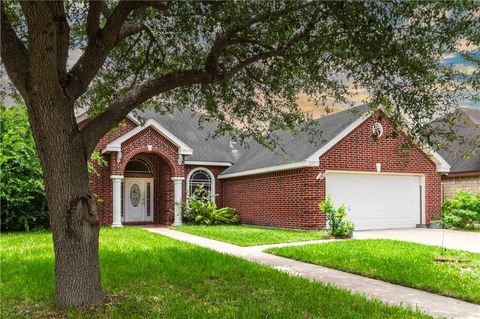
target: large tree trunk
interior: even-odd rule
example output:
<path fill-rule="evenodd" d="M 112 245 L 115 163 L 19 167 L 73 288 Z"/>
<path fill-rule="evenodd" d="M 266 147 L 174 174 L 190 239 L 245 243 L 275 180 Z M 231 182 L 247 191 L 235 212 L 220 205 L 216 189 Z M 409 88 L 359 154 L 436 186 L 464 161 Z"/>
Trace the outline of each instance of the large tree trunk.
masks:
<path fill-rule="evenodd" d="M 99 233 L 99 225 L 96 202 L 89 185 L 87 162 L 89 155 L 85 151 L 73 113 L 73 105 L 64 98 L 38 97 L 27 102 L 29 116 L 44 173 L 44 178 L 49 208 L 50 220 L 53 236 L 55 256 L 56 306 L 61 309 L 70 308 L 83 308 L 104 303 L 104 298 L 100 278 L 98 245 Z M 63 111 L 55 112 L 61 108 L 72 110 L 67 112 Z M 53 109 L 51 103 L 56 104 Z"/>

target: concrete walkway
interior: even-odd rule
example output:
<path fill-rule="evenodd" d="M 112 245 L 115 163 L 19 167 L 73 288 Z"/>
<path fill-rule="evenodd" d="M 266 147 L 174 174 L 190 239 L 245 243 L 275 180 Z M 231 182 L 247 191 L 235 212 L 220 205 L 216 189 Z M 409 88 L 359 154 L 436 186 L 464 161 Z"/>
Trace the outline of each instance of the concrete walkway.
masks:
<path fill-rule="evenodd" d="M 413 307 L 433 316 L 452 318 L 480 318 L 480 306 L 459 300 L 430 293 L 352 274 L 320 266 L 314 265 L 264 253 L 263 250 L 272 247 L 299 245 L 310 243 L 327 242 L 325 241 L 314 241 L 298 243 L 288 243 L 284 244 L 243 247 L 172 230 L 167 228 L 148 227 L 147 230 L 179 240 L 245 259 L 257 263 L 270 266 L 280 271 L 293 275 L 347 289 L 353 292 L 362 294 L 370 298 L 378 299 L 389 304 Z"/>
<path fill-rule="evenodd" d="M 354 232 L 354 239 L 392 239 L 413 242 L 435 246 L 442 246 L 442 241 L 445 248 L 458 249 L 478 253 L 480 253 L 480 232 L 472 232 L 448 230 L 436 229 L 393 229 L 390 230 L 358 231 Z"/>

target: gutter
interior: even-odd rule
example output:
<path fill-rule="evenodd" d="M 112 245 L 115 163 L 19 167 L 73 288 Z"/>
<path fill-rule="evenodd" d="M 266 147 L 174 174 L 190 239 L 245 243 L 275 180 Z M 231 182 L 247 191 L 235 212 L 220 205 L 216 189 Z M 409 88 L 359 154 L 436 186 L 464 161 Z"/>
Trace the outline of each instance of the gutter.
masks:
<path fill-rule="evenodd" d="M 256 175 L 275 172 L 283 171 L 302 168 L 315 167 L 319 166 L 319 161 L 310 161 L 304 160 L 302 161 L 266 167 L 262 168 L 246 170 L 244 171 L 226 174 L 220 174 L 217 179 L 225 179 L 237 177 Z"/>

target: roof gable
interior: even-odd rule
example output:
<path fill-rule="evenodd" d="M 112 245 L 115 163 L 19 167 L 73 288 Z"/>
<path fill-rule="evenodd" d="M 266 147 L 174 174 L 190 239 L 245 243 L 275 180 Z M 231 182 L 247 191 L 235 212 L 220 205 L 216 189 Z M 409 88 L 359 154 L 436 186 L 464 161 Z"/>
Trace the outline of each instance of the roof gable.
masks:
<path fill-rule="evenodd" d="M 297 136 L 283 132 L 282 136 L 285 143 L 281 146 L 286 154 L 279 154 L 279 148 L 273 151 L 267 149 L 257 143 L 254 147 L 247 150 L 242 156 L 237 163 L 223 172 L 219 178 L 230 178 L 271 172 L 305 167 L 318 166 L 320 157 L 341 141 L 363 123 L 372 116 L 368 105 L 363 105 L 357 107 L 330 115 L 324 117 L 316 120 L 316 125 L 322 129 L 322 136 L 323 140 L 319 143 L 311 143 L 307 138 L 305 133 Z M 448 172 L 451 166 L 437 153 L 426 147 L 421 147 L 420 150 L 424 152 L 436 165 L 437 171 L 442 172 Z"/>
<path fill-rule="evenodd" d="M 106 146 L 102 151 L 102 153 L 111 152 L 120 152 L 122 143 L 146 129 L 150 127 L 154 129 L 168 140 L 173 144 L 178 147 L 179 154 L 184 155 L 191 155 L 193 152 L 192 148 L 191 148 L 177 137 L 162 126 L 153 119 L 149 119 L 142 125 L 140 125 L 106 145 Z"/>

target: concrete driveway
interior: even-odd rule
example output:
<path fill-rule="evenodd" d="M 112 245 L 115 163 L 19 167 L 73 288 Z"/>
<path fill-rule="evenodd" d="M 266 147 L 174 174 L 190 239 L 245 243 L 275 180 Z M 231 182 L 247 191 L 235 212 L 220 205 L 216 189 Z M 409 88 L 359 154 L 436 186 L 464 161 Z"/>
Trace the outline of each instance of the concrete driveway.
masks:
<path fill-rule="evenodd" d="M 471 232 L 447 230 L 435 229 L 393 229 L 391 230 L 355 231 L 353 237 L 356 239 L 389 239 L 407 241 L 437 246 L 442 246 L 442 240 L 446 248 L 463 250 L 473 252 L 480 253 L 480 232 Z"/>

